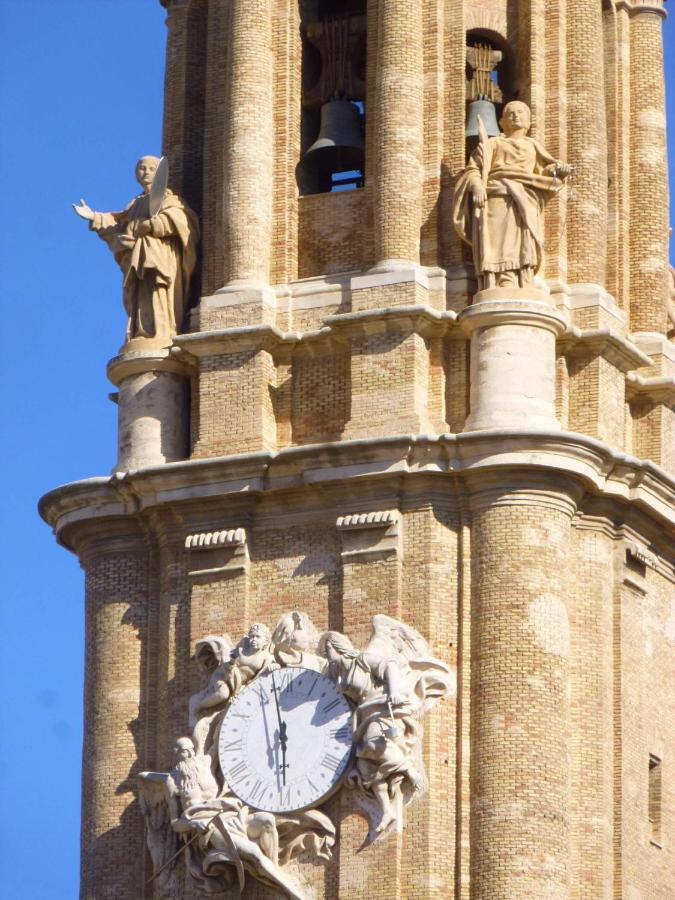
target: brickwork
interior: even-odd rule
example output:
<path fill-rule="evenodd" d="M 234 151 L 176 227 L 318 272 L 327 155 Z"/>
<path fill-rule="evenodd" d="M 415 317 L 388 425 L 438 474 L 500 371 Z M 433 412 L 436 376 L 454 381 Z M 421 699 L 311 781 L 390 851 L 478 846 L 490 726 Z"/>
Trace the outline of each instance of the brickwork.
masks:
<path fill-rule="evenodd" d="M 570 830 L 572 842 L 570 880 L 571 898 L 611 898 L 613 894 L 613 822 L 612 807 L 614 762 L 611 750 L 613 739 L 613 624 L 614 580 L 607 574 L 613 572 L 617 542 L 607 527 L 599 523 L 594 527 L 583 522 L 572 533 L 575 567 L 571 580 L 570 613 L 570 666 L 571 684 L 570 707 Z"/>
<path fill-rule="evenodd" d="M 226 281 L 250 280 L 267 283 L 270 277 L 272 213 L 273 151 L 272 22 L 271 0 L 232 0 L 229 40 L 232 63 L 229 69 L 228 104 L 226 111 L 226 156 L 225 227 L 224 234 L 227 268 Z"/>
<path fill-rule="evenodd" d="M 570 0 L 567 4 L 567 132 L 568 162 L 575 167 L 574 186 L 575 202 L 569 204 L 567 210 L 568 277 L 570 282 L 586 282 L 604 284 L 606 268 L 607 220 L 607 155 L 604 80 L 602 12 L 601 5 L 591 0 Z"/>
<path fill-rule="evenodd" d="M 630 237 L 631 327 L 635 332 L 648 331 L 663 333 L 665 329 L 665 293 L 667 288 L 668 232 L 668 198 L 667 189 L 655 194 L 652 186 L 667 184 L 665 133 L 662 28 L 661 16 L 654 11 L 645 10 L 634 13 L 630 23 L 630 76 L 632 121 L 631 134 L 632 151 L 631 158 L 630 201 L 631 217 Z"/>
<path fill-rule="evenodd" d="M 400 259 L 418 262 L 421 224 L 420 205 L 422 194 L 423 95 L 422 0 L 378 0 L 379 34 L 375 116 L 377 145 L 375 179 L 374 254 L 377 261 Z"/>
<path fill-rule="evenodd" d="M 367 196 L 363 190 L 312 195 L 300 197 L 299 208 L 299 261 L 298 278 L 361 270 L 366 267 L 370 257 L 367 235 L 372 234 L 372 229 L 366 227 L 369 212 L 366 202 Z"/>
<path fill-rule="evenodd" d="M 620 843 L 621 865 L 616 878 L 616 890 L 625 896 L 641 896 L 656 900 L 666 900 L 672 892 L 672 873 L 675 867 L 675 850 L 671 837 L 662 836 L 661 846 L 653 845 L 648 812 L 649 755 L 654 754 L 664 761 L 662 806 L 672 810 L 675 799 L 672 774 L 673 761 L 668 750 L 672 743 L 671 727 L 675 716 L 673 693 L 669 688 L 675 677 L 672 649 L 673 583 L 649 568 L 637 572 L 624 566 L 622 574 L 625 581 L 620 590 L 620 620 L 616 628 L 623 677 L 620 685 L 618 714 L 620 723 L 621 746 L 618 762 L 621 773 L 621 789 L 617 796 L 617 839 Z"/>
<path fill-rule="evenodd" d="M 141 541 L 132 534 L 127 538 L 110 539 L 107 547 L 90 547 L 84 557 L 86 580 L 85 669 L 87 673 L 84 708 L 86 726 L 83 753 L 83 804 L 81 861 L 82 895 L 99 900 L 137 900 L 145 863 L 143 822 L 134 799 L 136 774 L 144 765 L 145 711 L 149 699 L 145 694 L 142 676 L 146 638 L 148 591 L 148 560 Z"/>
<path fill-rule="evenodd" d="M 596 437 L 615 447 L 624 449 L 626 444 L 624 419 L 625 413 L 625 379 L 621 371 L 601 356 L 590 353 L 580 353 L 569 360 L 568 367 L 570 388 L 569 392 L 568 427 L 572 430 Z"/>
<path fill-rule="evenodd" d="M 152 872 L 134 792 L 138 770 L 170 768 L 172 741 L 187 730 L 186 701 L 202 682 L 193 657 L 195 641 L 209 632 L 239 638 L 253 620 L 273 626 L 284 611 L 302 609 L 319 629 L 343 630 L 359 648 L 368 644 L 373 614 L 386 613 L 415 627 L 457 676 L 457 694 L 426 715 L 421 753 L 429 789 L 405 809 L 405 828 L 363 849 L 368 823 L 347 787 L 324 807 L 339 827 L 334 857 L 324 865 L 300 864 L 295 873 L 314 900 L 510 900 L 514 898 L 666 900 L 675 863 L 673 606 L 672 483 L 646 459 L 675 473 L 672 351 L 665 337 L 666 184 L 663 120 L 661 17 L 654 7 L 589 0 L 369 0 L 366 9 L 365 184 L 357 190 L 298 197 L 302 75 L 301 17 L 319 8 L 312 0 L 167 0 L 167 57 L 163 140 L 175 187 L 201 215 L 201 299 L 171 352 L 191 366 L 190 459 L 65 487 L 48 496 L 42 513 L 83 560 L 86 576 L 86 665 L 82 851 L 83 900 L 160 898 L 142 886 Z M 473 268 L 451 225 L 452 186 L 465 161 L 466 34 L 490 36 L 507 54 L 505 93 L 532 105 L 532 133 L 552 155 L 575 165 L 573 182 L 546 206 L 544 269 L 556 314 L 544 300 L 502 302 L 499 321 L 473 308 Z M 364 534 L 353 544 L 336 525 L 338 516 L 391 509 L 398 530 L 388 545 Z M 188 534 L 244 528 L 246 554 L 227 548 L 210 557 L 185 546 Z M 480 326 L 500 340 L 470 343 L 473 313 L 487 317 Z M 275 892 L 249 877 L 242 897 L 273 900 Z M 198 900 L 179 866 L 176 898 Z M 512 422 L 501 419 L 515 395 L 522 406 Z M 550 418 L 537 418 L 540 398 L 550 398 Z M 640 550 L 627 563 L 627 541 Z"/>
<path fill-rule="evenodd" d="M 276 444 L 276 426 L 270 389 L 275 383 L 276 377 L 272 356 L 266 351 L 253 348 L 209 357 L 205 362 L 200 375 L 199 390 L 199 432 L 193 454 L 195 458 L 270 449 L 274 449 Z"/>
<path fill-rule="evenodd" d="M 568 898 L 570 877 L 569 869 L 568 710 L 569 646 L 568 587 L 563 576 L 567 560 L 571 504 L 562 499 L 558 509 L 550 498 L 538 505 L 535 494 L 519 496 L 504 489 L 487 498 L 474 498 L 472 534 L 471 747 L 471 896 L 487 898 L 538 897 Z M 554 580 L 547 573 L 560 573 Z"/>

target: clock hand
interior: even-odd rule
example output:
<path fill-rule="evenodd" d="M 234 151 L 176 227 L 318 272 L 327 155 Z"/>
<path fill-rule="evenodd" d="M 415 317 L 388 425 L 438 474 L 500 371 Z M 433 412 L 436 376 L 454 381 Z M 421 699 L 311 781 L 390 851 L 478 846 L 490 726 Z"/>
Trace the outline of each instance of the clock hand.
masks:
<path fill-rule="evenodd" d="M 283 787 L 286 785 L 286 771 L 287 765 L 286 761 L 287 739 L 287 728 L 286 723 L 282 720 L 281 715 L 278 696 L 279 690 L 276 685 L 274 674 L 274 669 L 271 673 L 272 679 L 272 692 L 274 693 L 277 716 L 279 727 L 279 737 L 282 754 L 282 762 L 281 766 Z"/>

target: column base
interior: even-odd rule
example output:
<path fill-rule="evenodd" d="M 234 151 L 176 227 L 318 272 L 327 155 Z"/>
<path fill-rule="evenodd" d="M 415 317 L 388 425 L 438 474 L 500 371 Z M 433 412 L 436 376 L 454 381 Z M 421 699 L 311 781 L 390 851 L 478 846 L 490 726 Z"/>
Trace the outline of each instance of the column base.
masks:
<path fill-rule="evenodd" d="M 189 399 L 188 374 L 184 365 L 168 350 L 129 350 L 130 344 L 126 344 L 126 351 L 110 361 L 107 370 L 108 377 L 118 389 L 118 458 L 113 473 L 148 467 L 186 459 L 188 455 L 187 412 Z"/>
<path fill-rule="evenodd" d="M 459 320 L 471 337 L 471 357 L 470 412 L 463 431 L 488 430 L 498 428 L 540 428 L 560 430 L 555 407 L 555 378 L 556 338 L 564 332 L 566 323 L 562 315 L 541 298 L 548 296 L 537 289 L 518 290 L 490 289 L 474 295 L 477 302 L 460 313 Z"/>

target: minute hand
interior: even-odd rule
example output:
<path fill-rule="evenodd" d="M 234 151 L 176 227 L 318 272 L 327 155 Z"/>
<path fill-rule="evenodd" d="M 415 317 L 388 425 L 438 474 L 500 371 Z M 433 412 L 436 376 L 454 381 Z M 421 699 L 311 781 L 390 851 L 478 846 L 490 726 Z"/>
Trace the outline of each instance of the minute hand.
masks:
<path fill-rule="evenodd" d="M 279 693 L 274 676 L 274 672 L 272 669 L 272 677 L 273 691 L 275 699 L 275 704 L 279 727 L 279 737 L 282 755 L 282 785 L 286 786 L 286 772 L 287 728 L 286 724 L 281 718 L 278 693 Z"/>

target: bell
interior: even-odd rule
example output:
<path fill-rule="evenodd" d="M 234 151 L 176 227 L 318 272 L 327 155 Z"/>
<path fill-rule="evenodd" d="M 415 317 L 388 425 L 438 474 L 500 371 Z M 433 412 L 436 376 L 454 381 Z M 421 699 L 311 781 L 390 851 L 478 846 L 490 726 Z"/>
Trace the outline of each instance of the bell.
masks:
<path fill-rule="evenodd" d="M 478 116 L 479 114 L 485 128 L 488 136 L 493 137 L 499 135 L 500 131 L 496 116 L 496 110 L 494 105 L 490 100 L 484 99 L 478 99 L 470 102 L 468 106 L 465 133 L 465 138 L 475 138 L 479 136 L 478 127 Z"/>
<path fill-rule="evenodd" d="M 308 173 L 311 169 L 317 172 L 320 181 L 330 180 L 330 174 L 355 170 L 362 170 L 364 162 L 364 143 L 361 129 L 359 109 L 349 100 L 331 100 L 321 106 L 321 114 L 319 136 L 306 152 L 300 164 L 301 169 Z"/>

